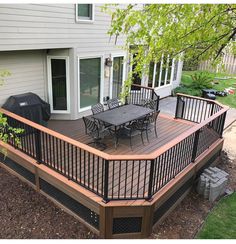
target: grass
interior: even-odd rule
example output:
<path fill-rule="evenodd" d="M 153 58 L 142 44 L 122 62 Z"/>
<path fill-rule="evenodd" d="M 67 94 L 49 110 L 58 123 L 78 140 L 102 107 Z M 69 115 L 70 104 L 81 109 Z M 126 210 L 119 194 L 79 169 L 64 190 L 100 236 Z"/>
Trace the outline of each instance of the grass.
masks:
<path fill-rule="evenodd" d="M 236 80 L 231 74 L 231 76 L 226 74 L 216 73 L 209 73 L 214 77 L 220 78 L 225 77 L 232 77 L 228 79 L 214 79 L 216 82 L 216 80 L 220 83 L 218 84 L 214 84 L 212 89 L 214 89 L 218 91 L 222 91 L 226 88 L 231 87 L 235 87 L 236 89 Z M 217 96 L 216 99 L 218 101 L 223 104 L 224 104 L 233 108 L 236 108 L 236 91 L 235 89 L 235 94 L 231 94 L 227 96 L 223 97 Z M 186 86 L 191 87 L 192 80 L 191 76 L 195 71 L 184 71 L 182 75 L 181 82 L 182 85 Z M 182 87 L 180 92 L 190 94 L 190 95 L 201 96 L 201 92 L 200 90 L 196 90 L 189 88 L 185 91 L 185 89 L 186 88 Z"/>
<path fill-rule="evenodd" d="M 199 239 L 236 239 L 236 192 L 231 195 L 225 198 L 222 198 L 217 205 L 208 216 L 201 230 L 198 234 L 196 238 Z"/>

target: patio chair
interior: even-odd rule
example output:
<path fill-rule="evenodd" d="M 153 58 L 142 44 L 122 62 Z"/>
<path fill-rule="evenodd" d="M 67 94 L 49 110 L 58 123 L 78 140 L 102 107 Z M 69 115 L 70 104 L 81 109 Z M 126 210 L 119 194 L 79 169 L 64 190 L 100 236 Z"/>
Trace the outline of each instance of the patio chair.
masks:
<path fill-rule="evenodd" d="M 97 103 L 97 104 L 92 106 L 91 108 L 93 115 L 101 112 L 104 112 L 104 107 L 101 103 Z"/>
<path fill-rule="evenodd" d="M 121 138 L 128 137 L 130 140 L 130 146 L 132 150 L 132 138 L 137 135 L 140 135 L 141 137 L 142 143 L 144 146 L 143 133 L 143 132 L 147 130 L 146 126 L 148 126 L 145 123 L 146 117 L 144 117 L 140 119 L 134 121 L 128 125 L 120 129 L 119 134 L 120 136 L 118 137 L 123 137 Z"/>
<path fill-rule="evenodd" d="M 109 109 L 113 109 L 119 107 L 120 105 L 118 98 L 115 98 L 108 100 L 107 103 Z"/>
<path fill-rule="evenodd" d="M 85 133 L 91 137 L 92 137 L 93 141 L 86 144 L 89 145 L 93 145 L 97 148 L 98 148 L 103 151 L 104 150 L 106 149 L 106 145 L 100 141 L 103 139 L 107 131 L 106 127 L 100 126 L 98 122 L 87 117 L 83 117 L 83 119 L 85 127 Z"/>
<path fill-rule="evenodd" d="M 156 111 L 156 105 L 157 101 L 150 99 L 145 99 L 144 104 L 143 102 L 143 106 L 151 109 L 155 111 Z"/>
<path fill-rule="evenodd" d="M 157 136 L 157 131 L 156 124 L 158 116 L 160 112 L 160 110 L 156 111 L 155 111 L 146 117 L 146 120 L 144 122 L 146 125 L 146 136 L 149 143 L 148 132 L 149 131 L 153 130 L 151 129 L 154 128 L 156 138 Z"/>

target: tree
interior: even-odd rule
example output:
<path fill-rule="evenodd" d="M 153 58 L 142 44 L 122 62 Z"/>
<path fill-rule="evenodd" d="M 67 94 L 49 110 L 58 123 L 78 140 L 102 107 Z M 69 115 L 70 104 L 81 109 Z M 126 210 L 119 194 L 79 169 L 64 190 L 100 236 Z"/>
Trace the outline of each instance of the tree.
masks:
<path fill-rule="evenodd" d="M 133 61 L 137 64 L 134 72 L 138 73 L 145 72 L 151 61 L 158 62 L 163 57 L 180 58 L 186 61 L 191 60 L 199 61 L 211 60 L 213 65 L 219 63 L 225 51 L 227 50 L 235 53 L 236 49 L 234 40 L 236 32 L 236 4 L 149 4 L 141 6 L 129 4 L 124 8 L 110 8 L 107 4 L 103 9 L 112 15 L 111 29 L 110 27 L 109 34 L 116 37 L 116 41 L 119 36 L 125 35 L 126 39 L 124 47 L 132 52 L 137 53 Z M 136 48 L 130 49 L 131 45 Z"/>

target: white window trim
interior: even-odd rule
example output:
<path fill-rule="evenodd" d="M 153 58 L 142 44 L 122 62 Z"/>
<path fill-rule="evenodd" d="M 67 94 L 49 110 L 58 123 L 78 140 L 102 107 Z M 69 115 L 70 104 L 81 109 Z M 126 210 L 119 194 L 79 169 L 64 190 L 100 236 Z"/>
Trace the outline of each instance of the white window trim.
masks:
<path fill-rule="evenodd" d="M 78 55 L 77 57 L 78 61 L 78 65 L 77 63 L 78 69 L 78 110 L 79 114 L 81 112 L 87 111 L 91 109 L 91 106 L 86 107 L 84 108 L 80 108 L 80 59 L 85 59 L 100 58 L 101 60 L 101 65 L 100 69 L 101 73 L 100 83 L 100 103 L 103 103 L 104 89 L 104 55 L 86 56 L 88 55 Z"/>
<path fill-rule="evenodd" d="M 50 105 L 51 113 L 60 114 L 69 114 L 70 112 L 70 86 L 69 67 L 69 57 L 67 56 L 47 56 L 47 62 L 48 80 L 48 93 L 49 101 Z M 66 86 L 67 106 L 67 110 L 54 110 L 53 107 L 53 99 L 52 82 L 51 63 L 51 59 L 62 59 L 66 60 Z"/>
<path fill-rule="evenodd" d="M 165 70 L 162 69 L 163 65 L 163 57 L 162 55 L 160 66 L 160 71 L 159 75 L 158 86 L 155 86 L 156 67 L 157 63 L 154 63 L 154 69 L 153 73 L 152 88 L 154 88 L 156 90 L 171 86 L 172 86 L 173 78 L 174 67 L 173 66 L 174 58 L 172 61 L 171 70 L 170 83 L 168 84 L 166 84 L 167 80 L 168 72 L 168 68 L 167 66 Z M 164 85 L 161 86 L 161 82 L 162 72 L 165 72 Z M 169 61 L 169 56 L 168 58 L 168 63 Z"/>
<path fill-rule="evenodd" d="M 122 89 L 125 87 L 123 87 L 124 85 L 126 70 L 127 63 L 126 58 L 127 58 L 126 54 L 122 53 L 118 54 L 114 54 L 111 56 L 112 62 L 112 66 L 110 72 L 111 72 L 110 77 L 110 85 L 109 94 L 110 98 L 112 98 L 113 82 L 113 70 L 114 58 L 119 57 L 123 57 L 123 67 L 122 82 Z"/>
<path fill-rule="evenodd" d="M 81 23 L 94 23 L 95 19 L 95 4 L 92 4 L 92 19 L 80 19 L 78 15 L 78 5 L 80 4 L 75 4 L 76 19 L 75 17 L 76 21 L 76 22 Z"/>

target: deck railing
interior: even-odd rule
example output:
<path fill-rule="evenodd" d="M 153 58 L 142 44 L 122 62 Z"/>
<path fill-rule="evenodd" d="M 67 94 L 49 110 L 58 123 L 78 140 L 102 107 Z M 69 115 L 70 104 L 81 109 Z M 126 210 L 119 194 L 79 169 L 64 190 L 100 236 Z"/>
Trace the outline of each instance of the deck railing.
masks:
<path fill-rule="evenodd" d="M 155 101 L 156 109 L 157 111 L 159 108 L 159 102 L 160 98 L 159 95 L 157 95 L 154 89 L 149 87 L 142 86 L 137 84 L 132 84 L 131 87 L 129 94 L 128 98 L 127 96 L 126 99 L 127 103 L 130 103 L 138 105 L 142 105 L 147 99 L 151 99 Z"/>
<path fill-rule="evenodd" d="M 205 151 L 222 136 L 227 108 L 214 101 L 179 94 L 176 109 L 176 117 L 189 120 L 197 123 L 190 129 L 155 151 L 153 153 L 145 155 L 111 155 L 74 140 L 61 134 L 14 114 L 3 109 L 0 110 L 4 114 L 8 117 L 8 123 L 12 126 L 24 129 L 24 133 L 20 137 L 21 144 L 16 144 L 14 140 L 10 138 L 8 143 L 36 160 L 39 164 L 43 164 L 98 195 L 106 201 L 113 200 L 136 199 L 149 199 L 186 167 L 195 161 L 197 157 Z M 208 112 L 203 117 L 203 104 Z M 189 109 L 195 113 L 194 115 L 190 115 Z M 190 107 L 190 103 L 195 104 Z"/>

